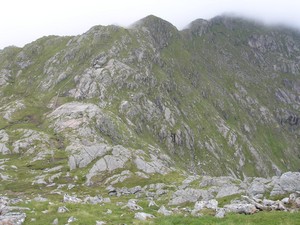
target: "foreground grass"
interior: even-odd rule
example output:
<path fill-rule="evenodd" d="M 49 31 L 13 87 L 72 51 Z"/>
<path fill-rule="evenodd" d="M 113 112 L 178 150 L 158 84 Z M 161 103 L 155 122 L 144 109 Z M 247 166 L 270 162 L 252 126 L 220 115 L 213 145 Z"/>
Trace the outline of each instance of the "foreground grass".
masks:
<path fill-rule="evenodd" d="M 260 225 L 300 225 L 300 212 L 295 213 L 283 212 L 260 212 L 253 215 L 230 214 L 225 217 L 221 219 L 209 216 L 205 216 L 198 218 L 187 216 L 188 217 L 180 216 L 175 216 L 163 217 L 157 218 L 154 222 L 154 224 L 165 225 L 224 225 L 253 225 L 251 224 Z"/>

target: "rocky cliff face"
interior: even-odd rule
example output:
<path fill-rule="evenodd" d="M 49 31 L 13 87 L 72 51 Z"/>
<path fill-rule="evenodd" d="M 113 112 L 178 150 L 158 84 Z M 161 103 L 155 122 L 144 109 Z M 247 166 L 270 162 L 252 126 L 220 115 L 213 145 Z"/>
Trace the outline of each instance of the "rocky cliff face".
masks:
<path fill-rule="evenodd" d="M 209 21 L 195 20 L 184 31 L 179 31 L 171 24 L 152 15 L 139 21 L 127 29 L 115 26 L 95 26 L 82 35 L 71 37 L 44 37 L 22 48 L 8 47 L 0 51 L 0 142 L 1 162 L 6 166 L 17 166 L 18 170 L 11 167 L 0 174 L 8 183 L 18 180 L 24 172 L 29 171 L 26 182 L 36 184 L 51 184 L 55 180 L 68 179 L 90 185 L 117 183 L 128 179 L 143 178 L 177 172 L 192 173 L 202 175 L 229 175 L 239 178 L 258 175 L 268 177 L 292 170 L 299 170 L 300 156 L 299 150 L 300 120 L 300 33 L 286 28 L 271 28 L 236 18 L 218 17 Z"/>

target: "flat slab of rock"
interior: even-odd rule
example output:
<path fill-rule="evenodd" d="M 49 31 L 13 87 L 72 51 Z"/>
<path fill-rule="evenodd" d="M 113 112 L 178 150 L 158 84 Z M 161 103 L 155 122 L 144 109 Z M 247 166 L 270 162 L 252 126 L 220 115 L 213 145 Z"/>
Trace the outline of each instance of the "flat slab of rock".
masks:
<path fill-rule="evenodd" d="M 238 204 L 234 203 L 236 204 L 229 204 L 224 206 L 224 208 L 226 212 L 230 212 L 244 214 L 253 214 L 257 212 L 259 210 L 254 206 L 256 205 L 250 204 Z"/>

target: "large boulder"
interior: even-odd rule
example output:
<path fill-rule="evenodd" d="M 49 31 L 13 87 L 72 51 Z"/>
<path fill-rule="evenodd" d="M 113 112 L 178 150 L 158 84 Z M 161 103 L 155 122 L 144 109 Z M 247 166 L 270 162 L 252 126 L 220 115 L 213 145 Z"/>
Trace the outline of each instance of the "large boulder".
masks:
<path fill-rule="evenodd" d="M 293 193 L 300 192 L 300 172 L 287 172 L 278 177 L 273 177 L 272 179 L 273 187 L 271 192 L 271 196 L 281 195 L 289 193 Z"/>
<path fill-rule="evenodd" d="M 296 192 L 300 192 L 300 172 L 289 172 L 282 174 L 279 181 L 280 183 L 280 185 L 283 191 L 290 193 Z"/>

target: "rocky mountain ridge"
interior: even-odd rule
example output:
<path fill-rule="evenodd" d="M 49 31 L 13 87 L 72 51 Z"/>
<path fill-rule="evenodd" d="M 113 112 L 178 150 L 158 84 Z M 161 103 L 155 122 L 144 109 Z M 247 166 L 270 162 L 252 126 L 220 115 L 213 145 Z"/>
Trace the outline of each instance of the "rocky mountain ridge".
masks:
<path fill-rule="evenodd" d="M 299 170 L 300 155 L 299 150 L 299 138 L 300 72 L 300 33 L 286 28 L 271 28 L 237 18 L 217 17 L 208 21 L 198 20 L 191 23 L 186 30 L 179 31 L 170 23 L 154 16 L 148 16 L 127 29 L 115 26 L 95 26 L 82 35 L 71 37 L 44 37 L 22 48 L 8 47 L 0 51 L 0 128 L 0 150 L 4 166 L 11 168 L 1 173 L 2 179 L 9 183 L 19 179 L 20 171 L 9 166 L 14 165 L 29 173 L 25 183 L 50 185 L 53 181 L 77 177 L 84 185 L 97 186 L 114 179 L 121 181 L 145 177 L 160 176 L 170 173 L 208 175 L 215 176 L 228 175 L 242 179 L 255 176 L 270 177 L 288 171 Z M 53 171 L 51 175 L 42 173 L 42 169 Z M 64 168 L 59 172 L 55 172 L 57 167 Z"/>

